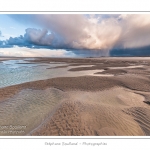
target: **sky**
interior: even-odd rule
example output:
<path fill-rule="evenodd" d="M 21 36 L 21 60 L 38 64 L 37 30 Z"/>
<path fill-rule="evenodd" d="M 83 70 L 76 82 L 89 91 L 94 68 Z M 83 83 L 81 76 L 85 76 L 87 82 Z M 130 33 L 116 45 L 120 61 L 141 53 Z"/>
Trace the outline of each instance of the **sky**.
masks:
<path fill-rule="evenodd" d="M 112 56 L 150 56 L 150 14 L 6 14 L 0 14 L 0 56 L 6 56 L 29 57 L 89 57 Z"/>

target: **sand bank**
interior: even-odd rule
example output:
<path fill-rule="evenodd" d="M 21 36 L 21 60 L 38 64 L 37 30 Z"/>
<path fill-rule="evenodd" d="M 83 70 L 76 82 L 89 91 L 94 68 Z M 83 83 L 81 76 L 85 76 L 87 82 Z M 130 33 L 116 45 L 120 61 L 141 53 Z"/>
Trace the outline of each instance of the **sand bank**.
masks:
<path fill-rule="evenodd" d="M 55 62 L 61 62 L 70 63 L 69 66 L 74 66 L 73 69 L 77 69 L 86 70 L 94 67 L 97 68 L 106 69 L 98 74 L 112 74 L 113 76 L 106 77 L 102 76 L 92 76 L 68 77 L 61 77 L 24 83 L 22 84 L 1 88 L 0 89 L 0 93 L 1 117 L 0 124 L 3 125 L 3 123 L 8 124 L 18 123 L 22 122 L 28 126 L 24 133 L 20 133 L 20 135 L 87 135 L 97 135 L 101 136 L 106 135 L 150 135 L 150 106 L 148 102 L 150 101 L 150 78 L 149 59 L 146 63 L 141 60 L 132 60 L 100 59 L 65 59 L 51 59 L 46 58 L 40 59 L 30 61 L 35 63 L 38 62 L 44 63 Z M 112 69 L 107 67 L 118 67 L 124 66 L 124 68 Z M 95 65 L 88 67 L 78 67 L 81 65 Z M 133 66 L 141 66 L 138 68 L 128 67 L 129 66 Z M 15 119 L 11 119 L 13 115 L 18 117 Z M 142 63 L 146 64 L 142 68 Z"/>

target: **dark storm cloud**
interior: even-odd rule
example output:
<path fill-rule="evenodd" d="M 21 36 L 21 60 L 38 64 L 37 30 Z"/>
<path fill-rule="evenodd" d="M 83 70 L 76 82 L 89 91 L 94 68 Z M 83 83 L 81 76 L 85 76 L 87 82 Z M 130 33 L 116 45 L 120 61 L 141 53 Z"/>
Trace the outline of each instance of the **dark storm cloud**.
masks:
<path fill-rule="evenodd" d="M 5 44 L 2 45 L 5 45 L 7 47 L 9 45 L 27 46 L 30 47 L 34 45 L 41 46 L 54 46 L 55 44 L 56 37 L 54 41 L 54 34 L 52 33 L 48 34 L 48 31 L 46 29 L 40 30 L 32 28 L 29 28 L 25 30 L 25 34 L 23 35 L 18 36 L 20 37 L 11 37 L 7 40 L 3 41 L 0 42 Z"/>
<path fill-rule="evenodd" d="M 46 29 L 54 34 L 49 35 L 45 35 L 46 31 L 42 31 L 41 33 L 36 33 L 39 31 L 26 31 L 27 36 L 30 35 L 26 40 L 34 44 L 41 45 L 52 45 L 56 47 L 72 48 L 77 49 L 90 49 L 109 50 L 115 48 L 133 48 L 150 45 L 150 14 L 125 14 L 121 15 L 117 14 L 110 14 L 96 15 L 92 14 L 88 15 L 76 14 L 41 14 L 43 15 L 35 14 L 30 15 L 8 15 L 12 18 L 24 24 L 27 23 L 31 23 L 39 26 Z M 33 36 L 39 36 L 39 38 L 39 39 L 35 37 Z"/>
<path fill-rule="evenodd" d="M 11 36 L 8 40 L 0 42 L 1 47 L 8 47 L 12 46 L 17 45 L 21 47 L 25 46 L 28 47 L 41 48 L 46 47 L 44 48 L 70 49 L 76 53 L 80 53 L 84 54 L 85 53 L 90 54 L 93 49 L 93 53 L 97 54 L 97 51 L 101 51 L 101 53 L 107 55 L 112 54 L 113 50 L 117 53 L 119 53 L 118 50 L 123 53 L 126 49 L 129 54 L 133 49 L 139 53 L 146 47 L 150 45 L 150 14 L 128 14 L 118 15 L 120 14 L 113 15 L 107 14 L 109 15 L 90 15 L 70 14 L 72 15 L 66 14 L 44 14 L 40 15 L 36 14 L 31 15 L 9 15 L 10 17 L 23 24 L 33 24 L 39 26 L 39 28 L 43 28 L 42 30 L 33 28 L 29 28 L 25 30 L 25 34 L 18 37 L 11 38 Z"/>
<path fill-rule="evenodd" d="M 149 57 L 150 55 L 150 46 L 144 46 L 146 47 L 132 48 L 119 49 L 115 49 L 111 50 L 109 54 L 111 55 L 109 56 L 119 57 L 123 56 L 126 57 L 130 57 L 139 56 L 143 57 L 141 56 L 145 57 L 145 56 Z"/>

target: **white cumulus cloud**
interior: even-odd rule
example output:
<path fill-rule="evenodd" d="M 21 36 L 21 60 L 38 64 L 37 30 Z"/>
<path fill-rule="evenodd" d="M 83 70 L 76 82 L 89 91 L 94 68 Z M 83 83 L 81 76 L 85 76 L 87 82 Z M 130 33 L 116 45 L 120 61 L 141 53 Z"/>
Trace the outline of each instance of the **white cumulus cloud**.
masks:
<path fill-rule="evenodd" d="M 30 49 L 32 48 L 22 47 L 15 46 L 12 48 L 0 48 L 0 56 L 6 56 L 21 57 L 74 57 L 76 56 L 73 52 L 67 51 L 63 49 L 52 50 L 46 49 Z"/>

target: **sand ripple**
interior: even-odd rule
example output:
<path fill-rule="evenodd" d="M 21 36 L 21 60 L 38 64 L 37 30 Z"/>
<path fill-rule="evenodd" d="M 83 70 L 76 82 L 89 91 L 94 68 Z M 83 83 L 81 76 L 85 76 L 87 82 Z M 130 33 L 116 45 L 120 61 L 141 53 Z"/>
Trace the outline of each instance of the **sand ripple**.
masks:
<path fill-rule="evenodd" d="M 0 124 L 1 128 L 4 126 L 12 126 L 10 125 L 17 126 L 26 126 L 25 131 L 18 134 L 16 134 L 10 133 L 10 132 L 9 128 L 5 133 L 1 132 L 0 133 L 0 135 L 25 135 L 29 132 L 34 129 L 51 114 L 52 114 L 52 111 L 56 105 L 57 104 L 64 98 L 64 96 L 63 92 L 57 89 L 36 90 L 27 89 L 25 90 L 23 90 L 17 94 L 13 97 L 4 101 L 5 102 L 1 102 L 0 109 Z M 0 131 L 3 131 L 3 130 L 0 129 Z"/>
<path fill-rule="evenodd" d="M 143 103 L 144 97 L 138 94 L 136 94 L 126 89 L 122 88 L 114 88 L 110 90 L 106 90 L 98 92 L 86 92 L 76 91 L 66 93 L 69 95 L 68 100 L 63 101 L 62 103 L 53 115 L 45 120 L 37 129 L 32 131 L 30 135 L 76 135 L 135 135 L 145 135 L 145 133 L 138 121 L 134 119 L 133 115 L 130 115 L 125 112 L 125 110 L 141 105 L 143 109 L 147 108 L 147 104 Z M 149 125 L 146 129 L 150 131 Z"/>

